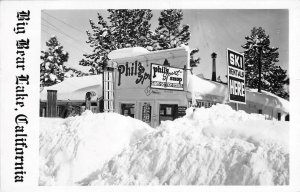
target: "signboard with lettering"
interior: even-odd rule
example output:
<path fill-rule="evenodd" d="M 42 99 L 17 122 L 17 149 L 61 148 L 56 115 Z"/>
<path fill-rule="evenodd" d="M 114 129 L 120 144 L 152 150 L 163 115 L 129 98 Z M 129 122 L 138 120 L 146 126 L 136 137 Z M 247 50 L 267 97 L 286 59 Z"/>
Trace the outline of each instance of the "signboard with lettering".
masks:
<path fill-rule="evenodd" d="M 147 123 L 150 124 L 151 120 L 151 105 L 148 103 L 144 103 L 144 105 L 142 107 L 142 121 Z"/>
<path fill-rule="evenodd" d="M 229 101 L 232 102 L 246 104 L 246 100 L 245 81 L 245 74 L 244 55 L 242 54 L 237 52 L 230 49 L 227 49 L 227 53 L 228 73 L 228 85 Z"/>
<path fill-rule="evenodd" d="M 203 107 L 206 108 L 210 108 L 212 106 L 217 104 L 217 102 L 209 100 L 196 100 L 196 107 L 199 108 Z"/>
<path fill-rule="evenodd" d="M 149 84 L 150 75 L 150 71 L 149 66 L 144 63 L 137 60 L 133 61 L 135 62 L 127 62 L 124 64 L 119 64 L 117 71 L 118 71 L 117 80 L 117 87 L 124 87 L 122 88 L 129 87 L 147 87 Z"/>
<path fill-rule="evenodd" d="M 111 62 L 117 64 L 114 76 L 114 89 L 117 95 L 126 94 L 131 90 L 138 95 L 145 95 L 150 98 L 157 94 L 166 91 L 170 91 L 183 90 L 183 87 L 185 87 L 186 82 L 183 69 L 185 66 L 190 69 L 187 63 L 188 59 L 187 58 L 189 54 L 187 50 L 184 47 L 167 50 L 157 51 L 150 52 L 146 54 L 134 56 L 130 56 L 130 51 L 128 57 L 112 59 Z M 154 69 L 155 67 L 157 78 L 155 83 L 151 88 L 151 70 L 154 75 Z M 163 73 L 166 76 L 172 75 L 168 79 L 168 81 L 161 82 L 158 78 L 162 78 Z M 175 74 L 169 74 L 173 71 L 179 71 Z M 151 68 L 153 63 L 155 65 Z M 174 78 L 178 78 L 176 81 Z M 169 79 L 172 77 L 173 80 Z M 178 74 L 179 78 L 176 76 Z M 159 86 L 158 84 L 163 84 Z M 169 71 L 169 73 L 165 72 Z"/>
<path fill-rule="evenodd" d="M 90 91 L 90 93 L 91 95 L 89 96 L 93 97 L 97 95 L 96 92 L 92 91 Z"/>
<path fill-rule="evenodd" d="M 152 63 L 151 66 L 151 70 L 150 87 L 153 88 L 161 89 L 178 90 L 183 90 L 183 69 L 166 66 L 161 65 Z"/>
<path fill-rule="evenodd" d="M 177 114 L 178 118 L 182 117 L 186 115 L 186 111 L 187 107 L 185 106 L 178 106 L 178 110 Z"/>

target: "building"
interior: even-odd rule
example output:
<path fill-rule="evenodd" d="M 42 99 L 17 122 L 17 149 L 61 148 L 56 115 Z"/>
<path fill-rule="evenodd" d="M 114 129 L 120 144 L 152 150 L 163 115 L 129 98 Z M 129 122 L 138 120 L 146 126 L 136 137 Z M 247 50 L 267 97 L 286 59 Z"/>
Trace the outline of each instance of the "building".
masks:
<path fill-rule="evenodd" d="M 202 78 L 192 74 L 189 64 L 189 52 L 188 47 L 183 47 L 167 50 L 149 52 L 142 48 L 129 48 L 112 51 L 109 55 L 110 60 L 111 58 L 110 69 L 105 72 L 104 76 L 98 75 L 72 78 L 68 79 L 61 83 L 47 88 L 41 92 L 41 116 L 45 115 L 47 110 L 47 90 L 57 90 L 57 110 L 59 115 L 68 102 L 81 108 L 79 114 L 85 109 L 85 97 L 87 92 L 91 92 L 93 96 L 91 100 L 93 112 L 112 111 L 128 116 L 139 119 L 154 127 L 158 126 L 161 121 L 172 120 L 185 115 L 185 111 L 189 106 L 204 107 L 209 107 L 214 104 L 219 103 L 227 104 L 236 109 L 243 110 L 248 113 L 261 113 L 268 119 L 288 120 L 289 116 L 289 102 L 270 93 L 263 91 L 259 93 L 255 90 L 246 88 L 246 104 L 238 104 L 228 102 L 228 89 L 226 84 Z M 104 84 L 102 91 L 102 80 Z"/>
<path fill-rule="evenodd" d="M 49 116 L 47 110 L 47 97 L 52 93 L 48 91 L 54 90 L 57 91 L 56 100 L 56 117 L 65 117 L 66 115 L 65 113 L 67 109 L 68 105 L 72 106 L 73 115 L 77 114 L 81 114 L 81 112 L 85 110 L 85 101 L 86 93 L 88 92 L 92 93 L 91 102 L 91 110 L 94 112 L 99 112 L 100 107 L 98 102 L 102 95 L 102 75 L 90 75 L 92 76 L 87 76 L 67 78 L 62 82 L 49 87 L 45 87 L 41 90 L 40 95 L 40 116 L 44 117 Z"/>

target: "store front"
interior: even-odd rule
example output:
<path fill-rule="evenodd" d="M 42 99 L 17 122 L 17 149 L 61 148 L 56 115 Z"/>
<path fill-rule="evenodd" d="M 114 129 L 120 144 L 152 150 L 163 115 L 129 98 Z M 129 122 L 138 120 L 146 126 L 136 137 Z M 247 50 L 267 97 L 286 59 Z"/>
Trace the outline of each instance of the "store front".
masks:
<path fill-rule="evenodd" d="M 153 127 L 156 127 L 164 121 L 173 120 L 184 116 L 187 107 L 208 108 L 219 103 L 229 105 L 234 109 L 242 110 L 248 113 L 255 113 L 264 115 L 266 119 L 288 121 L 289 119 L 289 102 L 273 94 L 263 91 L 259 93 L 255 90 L 246 88 L 246 104 L 238 104 L 229 102 L 228 95 L 228 85 L 224 83 L 210 80 L 203 77 L 191 74 L 189 63 L 189 51 L 185 47 L 151 52 L 145 52 L 138 54 L 134 54 L 127 49 L 123 49 L 112 51 L 114 58 L 110 58 L 113 65 L 102 75 L 69 78 L 58 84 L 45 88 L 41 90 L 40 103 L 40 116 L 45 116 L 49 117 L 49 111 L 56 111 L 55 117 L 66 117 L 64 112 L 68 105 L 72 105 L 72 114 L 79 115 L 86 109 L 86 97 L 87 93 L 91 94 L 89 110 L 96 113 L 103 112 L 114 112 L 143 121 Z M 51 103 L 48 98 L 48 92 L 56 91 L 57 95 L 54 107 L 50 109 L 47 103 Z"/>
<path fill-rule="evenodd" d="M 152 52 L 131 57 L 121 58 L 115 58 L 111 60 L 117 64 L 114 75 L 114 111 L 123 115 L 139 119 L 153 127 L 158 126 L 163 121 L 176 119 L 185 115 L 185 110 L 188 106 L 187 93 L 187 72 L 189 68 L 188 63 L 188 51 L 184 48 L 178 48 L 169 50 Z"/>
<path fill-rule="evenodd" d="M 60 117 L 65 118 L 69 116 L 73 116 L 80 115 L 86 110 L 86 98 L 88 93 L 90 98 L 89 109 L 94 113 L 98 113 L 103 111 L 103 107 L 100 101 L 102 97 L 102 75 L 90 75 L 92 76 L 75 77 L 66 79 L 62 82 L 49 87 L 45 87 L 41 90 L 40 95 L 40 117 Z M 55 116 L 50 116 L 48 111 L 50 101 L 49 100 L 49 93 L 53 92 L 53 89 L 56 94 L 55 107 L 56 109 Z"/>

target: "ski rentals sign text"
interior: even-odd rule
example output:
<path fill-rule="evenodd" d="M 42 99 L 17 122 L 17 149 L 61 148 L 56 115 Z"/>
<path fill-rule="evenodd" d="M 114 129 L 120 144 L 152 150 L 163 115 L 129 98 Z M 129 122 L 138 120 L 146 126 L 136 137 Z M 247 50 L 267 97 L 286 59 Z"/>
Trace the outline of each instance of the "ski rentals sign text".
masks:
<path fill-rule="evenodd" d="M 228 72 L 228 83 L 229 101 L 232 102 L 246 104 L 246 100 L 245 79 L 245 70 L 244 59 L 244 55 L 232 50 L 227 48 L 227 52 Z"/>

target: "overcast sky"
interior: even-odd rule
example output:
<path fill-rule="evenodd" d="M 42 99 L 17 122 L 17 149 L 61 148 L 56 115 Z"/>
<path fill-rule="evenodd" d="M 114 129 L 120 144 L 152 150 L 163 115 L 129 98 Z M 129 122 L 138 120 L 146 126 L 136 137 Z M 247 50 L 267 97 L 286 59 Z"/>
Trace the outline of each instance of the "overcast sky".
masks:
<path fill-rule="evenodd" d="M 240 46 L 246 43 L 245 36 L 250 35 L 251 29 L 255 26 L 264 28 L 270 37 L 272 47 L 279 47 L 279 60 L 278 64 L 288 71 L 288 61 L 289 22 L 288 9 L 280 10 L 255 10 L 251 9 L 245 10 L 199 10 L 183 10 L 184 16 L 182 24 L 190 24 L 191 37 L 189 44 L 190 48 L 199 48 L 199 53 L 198 55 L 201 59 L 200 64 L 193 71 L 197 74 L 202 73 L 207 78 L 211 78 L 211 52 L 217 52 L 217 76 L 220 76 L 223 81 L 226 81 L 225 75 L 227 74 L 226 53 L 226 47 L 240 52 L 244 50 Z M 108 15 L 106 10 L 42 10 L 42 37 L 41 41 L 42 45 L 42 49 L 46 49 L 45 42 L 49 39 L 51 35 L 56 35 L 66 51 L 69 52 L 69 62 L 66 64 L 75 68 L 82 69 L 77 63 L 83 58 L 83 53 L 89 53 L 93 50 L 84 42 L 87 40 L 86 30 L 90 30 L 89 18 L 97 22 L 97 12 L 101 13 L 105 19 Z M 154 29 L 158 24 L 158 18 L 161 10 L 153 10 L 152 24 L 151 28 Z"/>

